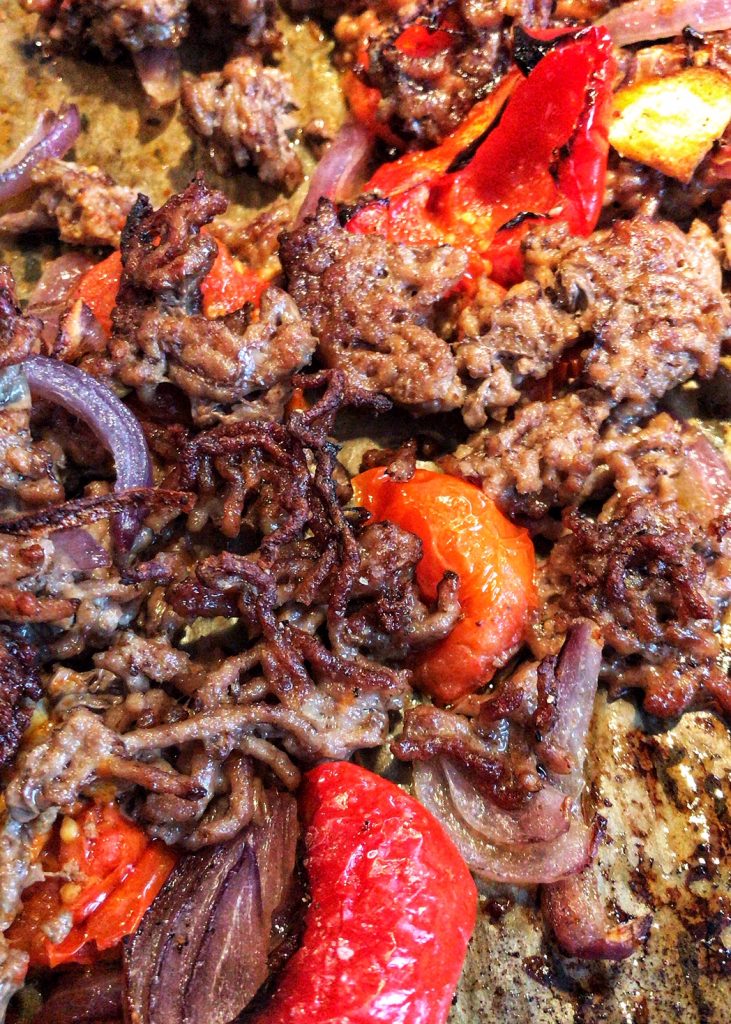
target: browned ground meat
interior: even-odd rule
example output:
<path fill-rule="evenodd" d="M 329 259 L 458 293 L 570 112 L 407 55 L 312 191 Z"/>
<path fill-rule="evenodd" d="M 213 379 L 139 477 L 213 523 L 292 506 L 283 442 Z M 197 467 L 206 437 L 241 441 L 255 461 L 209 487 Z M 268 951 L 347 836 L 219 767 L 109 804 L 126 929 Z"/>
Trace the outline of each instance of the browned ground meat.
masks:
<path fill-rule="evenodd" d="M 644 690 L 644 708 L 662 717 L 679 714 L 689 706 L 712 702 L 727 711 L 731 706 L 731 690 L 727 675 L 718 664 L 721 651 L 719 628 L 722 615 L 731 598 L 731 552 L 727 517 L 731 480 L 721 468 L 722 458 L 701 435 L 663 413 L 643 428 L 627 433 L 611 430 L 597 452 L 613 477 L 614 491 L 596 519 L 575 509 L 564 514 L 565 534 L 554 546 L 540 576 L 542 612 L 532 636 L 538 652 L 553 648 L 575 616 L 589 616 L 601 627 L 607 647 L 605 673 L 615 692 L 637 686 Z"/>
<path fill-rule="evenodd" d="M 57 464 L 63 461 L 63 453 L 56 442 L 35 441 L 31 435 L 31 403 L 28 385 L 18 363 L 40 351 L 41 322 L 35 317 L 23 315 L 16 300 L 14 279 L 8 268 L 0 264 L 0 495 L 6 507 L 15 509 L 24 505 L 43 505 L 63 498 L 63 489 L 59 482 Z"/>
<path fill-rule="evenodd" d="M 53 229 L 57 230 L 62 241 L 75 245 L 90 246 L 103 245 L 116 247 L 119 243 L 121 230 L 136 197 L 134 190 L 116 184 L 113 179 L 96 167 L 87 167 L 64 161 L 51 159 L 42 162 L 32 172 L 32 180 L 39 190 L 30 207 L 24 212 L 6 214 L 0 218 L 0 232 L 20 234 L 28 232 Z"/>
<path fill-rule="evenodd" d="M 274 48 L 280 41 L 280 36 L 275 24 L 277 9 L 276 0 L 194 0 L 194 6 L 207 20 L 210 26 L 216 34 L 230 36 L 234 30 L 246 45 L 254 48 L 268 50 Z"/>
<path fill-rule="evenodd" d="M 226 201 L 220 193 L 211 192 L 199 177 L 183 193 L 172 198 L 156 213 L 143 197 L 135 205 L 123 235 L 121 249 L 124 270 L 118 300 L 113 315 L 113 335 L 103 352 L 67 347 L 62 354 L 96 375 L 115 374 L 125 385 L 141 390 L 168 381 L 180 387 L 192 400 L 195 416 L 206 417 L 212 403 L 232 404 L 283 379 L 309 362 L 316 343 L 290 297 L 273 286 L 264 293 L 257 315 L 248 307 L 214 320 L 201 315 L 201 282 L 210 269 L 217 251 L 212 237 L 200 234 L 200 228 L 225 209 Z"/>
<path fill-rule="evenodd" d="M 259 270 L 270 269 L 274 263 L 278 265 L 278 241 L 281 231 L 290 225 L 292 214 L 288 202 L 280 200 L 245 224 L 229 222 L 220 219 L 216 221 L 212 228 L 213 233 L 247 266 Z"/>
<path fill-rule="evenodd" d="M 230 173 L 236 168 L 252 167 L 263 181 L 282 186 L 291 192 L 301 181 L 303 176 L 302 166 L 290 136 L 298 125 L 292 113 L 294 109 L 290 80 L 286 73 L 276 68 L 264 66 L 257 56 L 248 53 L 230 60 L 220 72 L 213 72 L 185 80 L 182 89 L 182 104 L 192 129 L 209 145 L 211 157 L 220 173 Z"/>
<path fill-rule="evenodd" d="M 582 349 L 581 381 L 606 395 L 612 405 L 627 401 L 641 408 L 696 373 L 701 377 L 712 376 L 717 364 L 721 339 L 729 324 L 729 311 L 721 290 L 721 272 L 712 238 L 703 225 L 696 225 L 687 236 L 672 224 L 639 217 L 631 221 L 620 221 L 585 240 L 570 238 L 564 226 L 534 231 L 526 243 L 527 282 L 514 286 L 493 313 L 489 330 L 474 340 L 466 340 L 458 350 L 459 367 L 473 379 L 483 381 L 465 403 L 465 418 L 470 426 L 480 426 L 488 416 L 517 402 L 527 380 L 544 378 L 564 351 L 577 343 Z"/>
<path fill-rule="evenodd" d="M 360 74 L 369 85 L 378 89 L 382 96 L 376 116 L 398 134 L 420 145 L 435 143 L 458 125 L 475 102 L 487 94 L 496 80 L 507 68 L 510 57 L 510 36 L 514 22 L 535 27 L 548 25 L 551 13 L 551 4 L 541 0 L 522 0 L 518 4 L 497 0 L 461 0 L 457 4 L 438 0 L 427 0 L 416 5 L 407 5 L 401 17 L 384 23 L 379 31 L 371 35 L 367 46 L 369 62 L 367 70 L 361 69 Z M 452 38 L 451 46 L 429 56 L 412 55 L 397 44 L 397 38 L 409 25 L 420 24 L 434 29 L 444 18 Z"/>
<path fill-rule="evenodd" d="M 40 349 L 41 322 L 35 317 L 23 315 L 15 296 L 15 282 L 8 266 L 0 265 L 0 368 L 4 368 L 21 362 L 30 356 L 39 353 Z"/>
<path fill-rule="evenodd" d="M 282 238 L 280 255 L 289 291 L 319 338 L 319 354 L 327 366 L 345 369 L 354 383 L 385 393 L 404 406 L 419 412 L 445 411 L 459 406 L 463 393 L 451 348 L 434 332 L 435 308 L 460 278 L 466 266 L 466 254 L 448 246 L 416 248 L 389 242 L 380 237 L 352 234 L 341 226 L 332 203 L 322 200 L 315 216 Z"/>
<path fill-rule="evenodd" d="M 96 48 L 108 59 L 117 57 L 120 47 L 137 52 L 147 47 L 177 47 L 188 32 L 188 0 L 98 0 L 22 0 L 27 9 L 41 14 L 43 26 L 52 42 L 61 48 L 78 52 Z"/>
<path fill-rule="evenodd" d="M 723 266 L 727 270 L 731 269 L 731 198 L 723 206 L 719 217 L 718 228 L 718 234 L 721 250 Z"/>
<path fill-rule="evenodd" d="M 623 75 L 622 84 L 626 85 L 652 78 L 662 78 L 676 73 L 688 67 L 712 67 L 731 75 L 731 30 L 704 33 L 701 41 L 689 39 L 679 39 L 673 42 L 647 46 L 637 50 L 624 49 L 619 52 L 620 68 Z"/>
<path fill-rule="evenodd" d="M 464 340 L 457 352 L 462 367 L 486 379 L 465 402 L 464 418 L 474 426 L 523 398 L 521 386 L 550 372 L 560 352 L 580 350 L 569 391 L 557 397 L 523 404 L 503 426 L 488 426 L 473 436 L 447 463 L 451 470 L 479 482 L 505 509 L 537 519 L 552 507 L 576 504 L 588 495 L 602 474 L 599 441 L 617 406 L 624 416 L 646 415 L 666 392 L 693 376 L 711 377 L 718 365 L 721 342 L 729 326 L 728 306 L 721 289 L 721 275 L 716 246 L 708 229 L 699 223 L 686 236 L 674 225 L 642 218 L 619 222 L 585 240 L 568 238 L 564 227 L 536 231 L 527 239 L 526 252 L 529 282 L 516 286 L 492 312 L 490 329 L 474 341 Z"/>
<path fill-rule="evenodd" d="M 468 337 L 456 350 L 459 370 L 471 380 L 482 382 L 468 395 L 463 412 L 466 423 L 473 428 L 484 425 L 488 412 L 494 415 L 518 402 L 521 397 L 520 387 L 529 379 L 545 377 L 565 350 L 577 340 L 581 329 L 573 316 L 556 302 L 555 291 L 545 293 L 536 281 L 528 280 L 510 289 L 502 302 L 491 309 L 489 322 L 484 333 L 473 339 Z"/>
<path fill-rule="evenodd" d="M 30 719 L 34 702 L 40 698 L 41 690 L 36 653 L 30 644 L 15 641 L 10 637 L 0 637 L 0 769 L 8 766 L 11 762 L 19 745 L 23 733 Z"/>
<path fill-rule="evenodd" d="M 485 428 L 456 450 L 455 457 L 444 460 L 446 468 L 477 483 L 508 513 L 538 520 L 556 505 L 563 506 L 579 502 L 590 491 L 592 478 L 600 466 L 597 453 L 602 426 L 610 415 L 610 403 L 596 391 L 579 391 L 548 401 L 532 402 L 520 408 L 510 422 L 498 429 Z"/>

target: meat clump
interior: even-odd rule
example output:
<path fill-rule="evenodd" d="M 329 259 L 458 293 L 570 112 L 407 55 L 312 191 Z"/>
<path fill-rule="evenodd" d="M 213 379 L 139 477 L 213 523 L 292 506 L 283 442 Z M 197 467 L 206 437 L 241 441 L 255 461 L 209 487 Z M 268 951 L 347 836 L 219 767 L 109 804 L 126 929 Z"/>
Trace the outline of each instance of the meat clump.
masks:
<path fill-rule="evenodd" d="M 475 340 L 465 340 L 456 353 L 462 369 L 485 378 L 465 403 L 465 416 L 472 425 L 483 423 L 489 414 L 503 421 L 509 406 L 529 398 L 538 381 L 547 395 L 517 406 L 513 417 L 477 432 L 448 462 L 449 469 L 479 482 L 505 509 L 537 519 L 553 508 L 576 504 L 590 495 L 603 476 L 599 442 L 613 421 L 647 416 L 667 392 L 694 376 L 711 378 L 718 365 L 722 340 L 729 324 L 728 306 L 721 288 L 721 273 L 711 233 L 700 224 L 686 236 L 674 225 L 642 219 L 620 221 L 585 240 L 568 238 L 565 227 L 554 227 L 529 235 L 526 250 L 529 281 L 513 288 L 491 314 L 491 328 Z"/>
<path fill-rule="evenodd" d="M 309 361 L 316 343 L 290 296 L 271 286 L 263 295 L 257 316 L 249 306 L 214 320 L 202 315 L 201 284 L 213 265 L 217 248 L 211 236 L 199 230 L 226 207 L 224 196 L 209 189 L 199 177 L 182 193 L 171 198 L 156 213 L 144 196 L 137 200 L 122 236 L 123 275 L 113 318 L 112 338 L 103 353 L 71 350 L 70 358 L 80 354 L 79 365 L 97 375 L 112 375 L 129 387 L 143 390 L 167 381 L 176 384 L 191 398 L 196 414 L 220 403 L 231 405 L 289 376 Z"/>
<path fill-rule="evenodd" d="M 563 514 L 564 532 L 553 548 L 539 576 L 542 612 L 533 632 L 533 644 L 540 653 L 553 648 L 575 616 L 589 616 L 602 628 L 605 644 L 604 674 L 615 694 L 637 686 L 644 691 L 644 709 L 661 717 L 679 714 L 690 706 L 714 705 L 727 713 L 731 708 L 731 686 L 721 663 L 720 623 L 731 599 L 731 553 L 727 519 L 731 506 L 731 475 L 720 452 L 703 435 L 662 413 L 643 428 L 626 432 L 611 430 L 598 449 L 613 479 L 613 489 L 598 516 L 572 507 Z"/>
<path fill-rule="evenodd" d="M 480 426 L 488 416 L 518 402 L 527 382 L 545 378 L 562 355 L 575 345 L 582 351 L 578 375 L 581 383 L 605 394 L 614 406 L 625 401 L 639 407 L 655 400 L 696 373 L 703 378 L 714 374 L 721 340 L 730 319 L 721 288 L 721 272 L 712 240 L 700 224 L 686 236 L 675 225 L 639 217 L 631 221 L 619 221 L 585 239 L 570 237 L 565 224 L 533 232 L 526 245 L 526 282 L 513 287 L 492 314 L 489 330 L 474 340 L 468 338 L 457 351 L 461 370 L 481 383 L 465 404 L 465 418 L 470 426 Z"/>
<path fill-rule="evenodd" d="M 537 28 L 549 25 L 552 6 L 540 0 L 523 0 L 518 4 L 508 4 L 498 0 L 489 4 L 468 0 L 453 4 L 438 0 L 428 0 L 406 8 L 403 13 L 377 19 L 363 15 L 363 44 L 368 60 L 363 63 L 357 51 L 353 71 L 370 87 L 379 90 L 381 97 L 376 113 L 377 118 L 395 134 L 422 148 L 439 141 L 458 126 L 475 103 L 486 95 L 509 66 L 511 53 L 511 36 L 514 24 Z M 403 45 L 403 34 L 415 31 L 434 32 L 434 48 Z M 346 26 L 342 23 L 336 27 L 336 35 L 346 36 Z"/>
<path fill-rule="evenodd" d="M 287 75 L 277 68 L 265 66 L 256 54 L 244 54 L 229 61 L 220 72 L 211 72 L 183 82 L 182 103 L 189 124 L 209 147 L 212 158 L 219 173 L 231 173 L 234 169 L 251 167 L 262 181 L 283 187 L 291 193 L 303 179 L 303 170 L 291 137 L 298 125 L 292 113 L 296 108 L 292 98 L 291 83 Z"/>
<path fill-rule="evenodd" d="M 99 169 L 50 158 L 40 164 L 32 171 L 31 180 L 38 190 L 31 206 L 27 210 L 0 216 L 0 232 L 19 234 L 37 231 L 57 230 L 61 240 L 72 245 L 118 247 L 122 229 L 136 197 L 134 190 L 116 184 L 112 178 Z"/>
<path fill-rule="evenodd" d="M 327 366 L 344 369 L 353 383 L 386 394 L 400 404 L 416 412 L 446 411 L 458 407 L 464 395 L 451 347 L 435 332 L 437 306 L 463 275 L 468 257 L 461 251 L 448 246 L 414 248 L 390 242 L 378 236 L 350 234 L 340 223 L 334 206 L 322 199 L 315 216 L 282 237 L 280 255 L 289 291 L 319 340 L 319 355 Z"/>
<path fill-rule="evenodd" d="M 135 0 L 131 3 L 120 0 L 24 0 L 25 8 L 41 15 L 41 25 L 53 44 L 64 50 L 84 54 L 90 49 L 96 49 L 108 60 L 115 59 L 122 50 L 137 52 L 149 47 L 176 48 L 188 32 L 188 0 Z"/>

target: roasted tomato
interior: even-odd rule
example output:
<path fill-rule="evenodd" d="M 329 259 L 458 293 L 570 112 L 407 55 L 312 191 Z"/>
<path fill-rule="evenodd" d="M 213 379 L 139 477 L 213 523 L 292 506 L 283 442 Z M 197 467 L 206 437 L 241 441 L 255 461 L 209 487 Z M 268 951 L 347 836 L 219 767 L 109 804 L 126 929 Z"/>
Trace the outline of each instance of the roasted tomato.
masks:
<path fill-rule="evenodd" d="M 140 828 L 123 816 L 113 803 L 87 805 L 75 818 L 67 817 L 49 840 L 42 863 L 51 876 L 30 888 L 23 898 L 23 911 L 7 933 L 10 944 L 28 951 L 32 965 L 53 967 L 70 962 L 88 963 L 118 944 L 125 936 L 134 932 L 176 862 L 176 855 L 160 842 L 150 840 Z M 70 915 L 71 928 L 60 941 L 53 942 L 48 933 L 48 923 L 60 920 L 60 914 Z"/>
<path fill-rule="evenodd" d="M 377 468 L 358 475 L 353 482 L 356 502 L 366 508 L 375 520 L 390 520 L 419 536 L 423 545 L 423 556 L 417 568 L 417 580 L 426 598 L 435 599 L 438 585 L 446 572 L 458 573 L 462 617 L 449 636 L 425 653 L 416 667 L 416 685 L 446 704 L 482 687 L 519 646 L 529 616 L 537 602 L 534 580 L 534 549 L 527 531 L 512 524 L 477 486 L 445 474 L 418 469 L 411 480 L 402 483 L 391 479 L 383 468 Z"/>

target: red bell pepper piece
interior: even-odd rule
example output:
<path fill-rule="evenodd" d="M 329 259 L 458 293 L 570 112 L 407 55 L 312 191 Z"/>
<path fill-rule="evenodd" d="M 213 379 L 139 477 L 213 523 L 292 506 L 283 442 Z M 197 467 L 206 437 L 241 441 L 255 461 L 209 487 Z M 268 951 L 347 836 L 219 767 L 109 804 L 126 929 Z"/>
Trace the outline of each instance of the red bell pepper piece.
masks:
<path fill-rule="evenodd" d="M 418 586 L 429 600 L 436 598 L 437 586 L 448 570 L 459 575 L 460 620 L 448 636 L 421 655 L 415 667 L 415 685 L 433 695 L 441 703 L 449 703 L 484 686 L 521 643 L 529 616 L 536 606 L 534 547 L 526 530 L 512 524 L 477 486 L 452 476 L 419 469 L 408 482 L 393 481 L 381 467 L 361 473 L 353 479 L 354 500 L 368 510 L 374 520 L 394 522 L 420 537 L 424 550 L 416 571 Z"/>
<path fill-rule="evenodd" d="M 343 762 L 321 765 L 305 775 L 300 807 L 306 829 L 307 865 L 312 897 L 301 947 L 288 963 L 268 1007 L 256 1019 L 256 1024 L 443 1024 L 446 1020 L 476 917 L 476 889 L 467 867 L 438 822 L 419 803 L 391 783 L 353 764 Z"/>
<path fill-rule="evenodd" d="M 347 224 L 350 231 L 383 234 L 396 242 L 451 242 L 477 253 L 495 279 L 505 286 L 520 278 L 522 270 L 520 243 L 535 218 L 566 221 L 575 234 L 588 234 L 595 226 L 601 209 L 606 171 L 612 79 L 615 67 L 610 36 L 601 28 L 595 27 L 564 35 L 525 78 L 516 85 L 501 117 L 471 157 L 467 152 L 465 167 L 454 157 L 449 167 L 439 166 L 439 148 L 422 154 L 411 154 L 379 170 L 363 191 L 381 191 L 386 196 L 362 207 Z"/>

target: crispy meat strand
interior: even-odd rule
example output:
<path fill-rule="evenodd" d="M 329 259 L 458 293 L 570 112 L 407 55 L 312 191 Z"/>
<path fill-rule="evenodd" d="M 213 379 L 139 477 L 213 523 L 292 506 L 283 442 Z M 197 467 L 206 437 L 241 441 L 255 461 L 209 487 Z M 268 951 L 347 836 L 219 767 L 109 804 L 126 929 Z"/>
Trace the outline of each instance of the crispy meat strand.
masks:
<path fill-rule="evenodd" d="M 731 598 L 731 551 L 728 528 L 731 476 L 722 456 L 703 435 L 663 413 L 642 428 L 629 431 L 611 430 L 597 450 L 615 486 L 597 517 L 574 508 L 564 512 L 565 533 L 554 546 L 539 575 L 542 611 L 532 631 L 531 644 L 540 654 L 553 649 L 575 615 L 588 615 L 601 627 L 606 645 L 604 674 L 614 694 L 636 686 L 643 690 L 645 709 L 661 717 L 676 715 L 691 706 L 713 705 L 728 713 L 731 708 L 731 685 L 721 663 L 720 623 Z"/>

